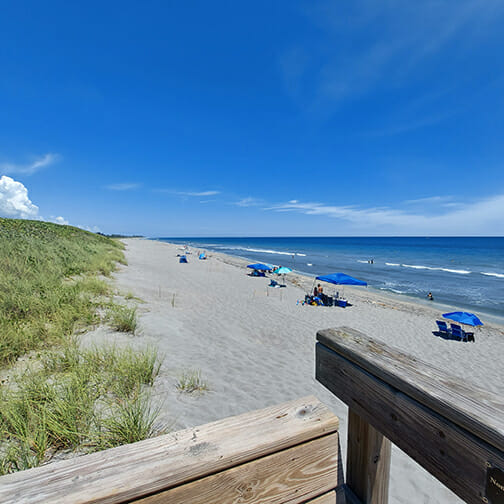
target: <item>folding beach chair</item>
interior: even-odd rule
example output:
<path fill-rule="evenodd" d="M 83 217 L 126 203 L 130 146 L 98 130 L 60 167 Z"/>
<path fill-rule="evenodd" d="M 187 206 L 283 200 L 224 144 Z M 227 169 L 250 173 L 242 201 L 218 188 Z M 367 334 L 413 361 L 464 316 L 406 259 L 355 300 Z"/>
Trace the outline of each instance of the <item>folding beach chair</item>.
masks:
<path fill-rule="evenodd" d="M 438 325 L 439 332 L 442 334 L 451 334 L 451 330 L 448 327 L 446 323 L 447 322 L 436 320 L 436 324 Z"/>
<path fill-rule="evenodd" d="M 454 337 L 458 338 L 463 341 L 467 341 L 467 337 L 466 335 L 460 326 L 455 324 L 451 324 L 451 333 Z"/>

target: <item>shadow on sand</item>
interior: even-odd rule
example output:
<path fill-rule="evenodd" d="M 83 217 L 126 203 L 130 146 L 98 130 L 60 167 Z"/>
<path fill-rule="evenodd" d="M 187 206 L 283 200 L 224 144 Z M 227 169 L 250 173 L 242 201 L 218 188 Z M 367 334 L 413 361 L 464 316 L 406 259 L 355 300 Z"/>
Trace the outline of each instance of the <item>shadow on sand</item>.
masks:
<path fill-rule="evenodd" d="M 432 331 L 432 334 L 438 337 L 442 338 L 446 340 L 450 340 L 460 342 L 464 342 L 464 341 L 450 334 L 439 332 L 441 331 Z M 473 338 L 468 340 L 474 342 L 474 337 L 471 337 Z"/>

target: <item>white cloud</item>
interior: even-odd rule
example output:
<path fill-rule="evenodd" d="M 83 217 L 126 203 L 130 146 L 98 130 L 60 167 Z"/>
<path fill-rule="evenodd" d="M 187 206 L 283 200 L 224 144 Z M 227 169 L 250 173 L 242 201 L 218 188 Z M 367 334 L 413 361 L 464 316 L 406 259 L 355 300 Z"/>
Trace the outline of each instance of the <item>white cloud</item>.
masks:
<path fill-rule="evenodd" d="M 42 168 L 51 164 L 52 164 L 61 158 L 60 154 L 50 153 L 49 153 L 37 158 L 32 162 L 24 165 L 11 163 L 0 163 L 0 173 L 11 174 L 18 174 L 31 175 L 38 171 Z"/>
<path fill-rule="evenodd" d="M 51 220 L 52 222 L 63 225 L 68 225 L 69 223 L 66 219 L 61 216 L 57 216 L 59 217 L 52 217 Z"/>
<path fill-rule="evenodd" d="M 177 195 L 178 194 L 186 196 L 191 196 L 198 197 L 211 196 L 215 195 L 220 194 L 220 191 L 210 190 L 209 191 L 195 192 L 189 192 L 177 191 Z"/>
<path fill-rule="evenodd" d="M 32 203 L 28 197 L 28 191 L 23 184 L 7 176 L 2 176 L 0 179 L 0 216 L 4 217 L 19 218 L 32 218 L 36 219 L 38 216 L 38 207 Z"/>
<path fill-rule="evenodd" d="M 82 225 L 78 224 L 80 225 L 75 226 L 81 229 L 95 233 L 101 232 L 100 228 L 97 226 L 88 226 Z"/>
<path fill-rule="evenodd" d="M 451 196 L 430 196 L 432 197 L 427 197 L 423 198 L 408 200 L 404 201 L 404 203 L 409 205 L 422 204 L 440 204 L 449 201 L 450 201 L 454 198 Z"/>
<path fill-rule="evenodd" d="M 416 212 L 406 212 L 402 210 L 386 207 L 377 207 L 365 208 L 354 206 L 334 206 L 316 202 L 301 203 L 294 200 L 290 202 L 273 206 L 267 209 L 279 212 L 296 212 L 316 216 L 325 216 L 336 219 L 348 224 L 345 228 L 351 234 L 389 235 L 466 236 L 497 235 L 501 237 L 504 233 L 504 194 L 470 202 L 451 207 L 443 213 L 431 214 Z"/>
<path fill-rule="evenodd" d="M 257 206 L 262 204 L 262 200 L 252 197 L 246 197 L 234 203 L 236 206 L 245 207 Z"/>
<path fill-rule="evenodd" d="M 137 183 L 115 183 L 117 184 L 112 184 L 105 186 L 105 188 L 110 190 L 117 191 L 123 191 L 132 190 L 137 188 L 141 185 Z"/>

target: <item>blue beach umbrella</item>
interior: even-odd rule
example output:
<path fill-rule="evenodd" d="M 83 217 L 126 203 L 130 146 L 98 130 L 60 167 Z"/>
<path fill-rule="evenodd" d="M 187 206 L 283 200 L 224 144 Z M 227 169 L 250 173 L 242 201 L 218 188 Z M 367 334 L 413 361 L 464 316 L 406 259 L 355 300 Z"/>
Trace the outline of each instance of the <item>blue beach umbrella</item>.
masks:
<path fill-rule="evenodd" d="M 283 275 L 283 280 L 285 286 L 285 275 L 288 273 L 292 272 L 292 270 L 290 268 L 281 266 L 283 267 L 279 267 L 272 272 L 275 273 L 279 275 Z"/>
<path fill-rule="evenodd" d="M 269 265 L 261 263 L 254 263 L 256 264 L 251 264 L 247 266 L 247 268 L 256 269 L 254 270 L 263 271 L 270 271 L 273 269 Z"/>
<path fill-rule="evenodd" d="M 360 280 L 354 278 L 350 276 L 343 273 L 333 273 L 333 274 L 317 276 L 315 280 L 319 280 L 338 285 L 352 285 L 367 286 L 367 282 Z"/>
<path fill-rule="evenodd" d="M 284 275 L 293 271 L 289 268 L 285 267 L 280 267 L 275 270 L 272 272 L 278 274 L 282 274 Z"/>
<path fill-rule="evenodd" d="M 472 326 L 482 326 L 483 324 L 477 316 L 471 313 L 467 312 L 451 312 L 443 314 L 443 317 L 453 321 Z"/>

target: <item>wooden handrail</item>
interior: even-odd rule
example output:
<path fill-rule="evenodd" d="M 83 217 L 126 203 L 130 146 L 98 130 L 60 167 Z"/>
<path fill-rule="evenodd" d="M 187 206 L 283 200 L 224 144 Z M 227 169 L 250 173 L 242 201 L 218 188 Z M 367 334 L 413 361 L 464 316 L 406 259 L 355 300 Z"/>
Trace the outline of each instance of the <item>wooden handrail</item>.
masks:
<path fill-rule="evenodd" d="M 463 379 L 455 377 L 431 365 L 379 342 L 353 329 L 343 328 L 322 330 L 317 333 L 316 364 L 316 378 L 349 406 L 351 415 L 355 414 L 403 450 L 464 500 L 471 503 L 492 502 L 502 485 L 500 469 L 504 470 L 504 402 L 501 397 L 465 383 Z M 352 466 L 351 451 L 347 466 L 347 484 L 363 502 L 386 502 L 386 496 L 377 497 L 372 488 L 355 488 L 350 483 L 348 475 L 360 472 Z M 389 478 L 385 470 L 382 478 Z M 379 479 L 375 484 L 384 484 Z M 352 444 L 349 438 L 349 451 Z"/>
<path fill-rule="evenodd" d="M 346 502 L 339 455 L 338 418 L 315 398 L 311 396 L 151 439 L 0 477 L 0 503 L 5 504 L 96 504 L 129 503 L 156 504 L 164 502 L 200 504 L 231 502 L 281 502 L 298 503 L 313 502 L 319 504 Z"/>

